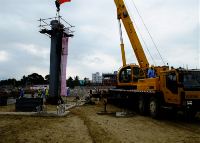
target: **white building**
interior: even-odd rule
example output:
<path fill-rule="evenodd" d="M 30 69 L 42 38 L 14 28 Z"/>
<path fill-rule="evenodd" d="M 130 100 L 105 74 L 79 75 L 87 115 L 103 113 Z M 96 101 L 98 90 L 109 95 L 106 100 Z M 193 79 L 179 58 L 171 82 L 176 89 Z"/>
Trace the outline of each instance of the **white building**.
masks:
<path fill-rule="evenodd" d="M 97 73 L 92 73 L 92 83 L 102 83 L 102 76 L 100 76 L 99 72 L 95 72 Z"/>

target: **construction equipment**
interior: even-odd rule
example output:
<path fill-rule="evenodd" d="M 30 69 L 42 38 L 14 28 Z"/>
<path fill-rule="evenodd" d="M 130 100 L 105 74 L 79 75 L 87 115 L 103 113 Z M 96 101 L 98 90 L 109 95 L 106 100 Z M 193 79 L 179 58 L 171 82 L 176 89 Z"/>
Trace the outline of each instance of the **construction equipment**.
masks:
<path fill-rule="evenodd" d="M 114 0 L 117 8 L 117 16 L 119 23 L 120 38 L 121 42 L 121 47 L 123 66 L 119 71 L 117 78 L 118 85 L 116 89 L 110 89 L 108 93 L 105 95 L 101 93 L 93 94 L 92 93 L 92 97 L 106 96 L 108 100 L 117 100 L 118 103 L 132 104 L 136 103 L 137 106 L 141 115 L 145 115 L 149 112 L 152 118 L 158 118 L 161 114 L 161 109 L 170 109 L 175 112 L 181 110 L 183 111 L 186 117 L 194 117 L 200 108 L 200 70 L 191 69 L 193 70 L 178 68 L 180 69 L 171 69 L 170 71 L 168 66 L 155 66 L 154 68 L 156 72 L 156 78 L 147 78 L 147 72 L 149 68 L 149 64 L 139 40 L 136 32 L 133 25 L 130 17 L 123 0 Z M 122 36 L 120 18 L 123 23 L 136 56 L 138 61 L 139 65 L 133 64 L 127 65 L 125 57 L 124 46 Z"/>

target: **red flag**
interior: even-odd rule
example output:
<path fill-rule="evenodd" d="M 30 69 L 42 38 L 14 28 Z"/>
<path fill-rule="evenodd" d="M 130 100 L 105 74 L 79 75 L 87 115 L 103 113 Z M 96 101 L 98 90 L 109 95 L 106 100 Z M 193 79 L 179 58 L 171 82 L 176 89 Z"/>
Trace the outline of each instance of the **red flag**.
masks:
<path fill-rule="evenodd" d="M 60 0 L 60 5 L 65 2 L 71 2 L 71 0 Z"/>

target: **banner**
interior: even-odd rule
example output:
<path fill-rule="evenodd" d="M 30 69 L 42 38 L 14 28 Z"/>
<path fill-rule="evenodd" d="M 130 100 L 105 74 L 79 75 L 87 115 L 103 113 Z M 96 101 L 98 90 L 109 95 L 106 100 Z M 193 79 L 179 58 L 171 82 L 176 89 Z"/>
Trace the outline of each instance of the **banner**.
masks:
<path fill-rule="evenodd" d="M 62 38 L 62 50 L 61 65 L 61 96 L 66 96 L 66 70 L 67 62 L 68 48 L 68 37 L 64 38 Z"/>

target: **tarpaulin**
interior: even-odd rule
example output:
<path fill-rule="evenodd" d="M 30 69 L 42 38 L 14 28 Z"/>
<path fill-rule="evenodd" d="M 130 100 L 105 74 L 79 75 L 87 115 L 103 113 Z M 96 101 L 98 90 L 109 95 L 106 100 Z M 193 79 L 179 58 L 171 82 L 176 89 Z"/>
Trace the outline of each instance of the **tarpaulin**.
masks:
<path fill-rule="evenodd" d="M 61 96 L 66 96 L 66 70 L 67 62 L 68 48 L 68 37 L 64 38 L 62 38 L 62 50 L 61 65 Z"/>

